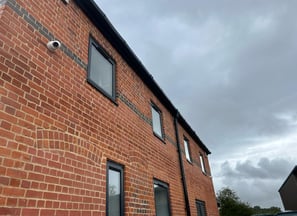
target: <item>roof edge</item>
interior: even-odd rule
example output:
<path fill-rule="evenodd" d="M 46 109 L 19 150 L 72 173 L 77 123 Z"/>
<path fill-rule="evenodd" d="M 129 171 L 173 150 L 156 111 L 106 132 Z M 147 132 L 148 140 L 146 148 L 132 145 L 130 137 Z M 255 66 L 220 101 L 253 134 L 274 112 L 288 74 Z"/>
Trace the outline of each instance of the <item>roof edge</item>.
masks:
<path fill-rule="evenodd" d="M 100 31 L 104 36 L 119 53 L 122 57 L 142 80 L 149 88 L 158 98 L 161 102 L 169 111 L 174 117 L 178 111 L 174 106 L 156 82 L 151 74 L 147 70 L 126 42 L 119 33 L 113 26 L 104 13 L 97 5 L 93 0 L 73 0 L 82 10 L 85 14 Z M 179 115 L 178 119 L 180 123 L 190 135 L 207 154 L 212 154 L 209 150 L 202 142 L 196 133 L 181 115 Z"/>
<path fill-rule="evenodd" d="M 287 177 L 286 179 L 281 186 L 278 191 L 279 193 L 280 191 L 287 182 L 291 176 L 293 176 L 294 175 L 297 179 L 297 165 L 296 165 Z"/>

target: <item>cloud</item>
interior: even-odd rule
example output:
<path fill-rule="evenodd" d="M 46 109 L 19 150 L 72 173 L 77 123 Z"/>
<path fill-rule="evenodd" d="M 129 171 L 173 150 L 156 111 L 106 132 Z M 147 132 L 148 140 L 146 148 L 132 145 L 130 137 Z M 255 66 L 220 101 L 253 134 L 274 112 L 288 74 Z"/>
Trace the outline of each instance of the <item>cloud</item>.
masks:
<path fill-rule="evenodd" d="M 224 162 L 222 165 L 222 175 L 224 176 L 228 176 L 228 178 L 232 177 L 232 178 L 249 180 L 252 179 L 283 179 L 283 175 L 284 176 L 288 175 L 288 169 L 284 169 L 284 167 L 288 168 L 292 167 L 292 162 L 286 161 L 285 159 L 279 158 L 268 160 L 270 159 L 263 157 L 265 158 L 260 158 L 260 160 L 255 164 L 254 165 L 252 161 L 248 160 L 242 162 L 240 161 L 237 162 L 234 168 L 232 168 L 228 161 Z"/>
<path fill-rule="evenodd" d="M 173 103 L 212 152 L 210 159 L 215 185 L 217 189 L 225 185 L 234 187 L 243 200 L 260 205 L 282 205 L 276 191 L 292 167 L 297 150 L 297 95 L 296 82 L 297 30 L 296 15 L 297 1 L 285 0 L 252 0 L 246 1 L 216 0 L 190 0 L 186 2 L 174 0 L 138 0 L 98 0 L 96 1 L 116 28 L 131 47 Z"/>
<path fill-rule="evenodd" d="M 264 157 L 256 161 L 247 160 L 243 161 L 238 161 L 234 164 L 230 163 L 229 161 L 225 161 L 221 166 L 221 171 L 219 175 L 222 182 L 222 186 L 227 186 L 234 190 L 238 194 L 242 201 L 249 202 L 252 206 L 259 205 L 264 207 L 268 207 L 275 206 L 282 207 L 280 204 L 280 197 L 278 193 L 278 190 L 286 178 L 289 174 L 295 162 L 281 158 L 269 159 Z"/>

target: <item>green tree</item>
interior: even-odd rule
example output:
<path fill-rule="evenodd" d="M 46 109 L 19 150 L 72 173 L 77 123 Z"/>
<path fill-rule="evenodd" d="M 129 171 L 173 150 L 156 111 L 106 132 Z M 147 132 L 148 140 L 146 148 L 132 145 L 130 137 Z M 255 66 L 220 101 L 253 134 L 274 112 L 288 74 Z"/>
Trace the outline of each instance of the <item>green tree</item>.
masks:
<path fill-rule="evenodd" d="M 268 208 L 262 208 L 259 206 L 254 206 L 252 210 L 253 210 L 253 214 L 257 215 L 258 214 L 273 214 L 273 215 L 282 211 L 281 210 L 279 207 L 273 207 L 275 206 Z"/>
<path fill-rule="evenodd" d="M 242 202 L 234 191 L 229 188 L 224 188 L 218 192 L 217 195 L 218 202 L 220 203 L 220 216 L 251 216 L 253 213 L 252 209 L 249 205 L 249 204 Z"/>

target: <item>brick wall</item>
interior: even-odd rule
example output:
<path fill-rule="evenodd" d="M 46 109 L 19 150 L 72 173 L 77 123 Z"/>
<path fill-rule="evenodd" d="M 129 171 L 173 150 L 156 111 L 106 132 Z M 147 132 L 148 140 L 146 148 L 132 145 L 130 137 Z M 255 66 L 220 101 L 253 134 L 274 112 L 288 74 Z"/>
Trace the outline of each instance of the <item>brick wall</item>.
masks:
<path fill-rule="evenodd" d="M 209 164 L 207 155 L 194 141 L 183 128 L 180 127 L 179 131 L 185 137 L 189 140 L 192 163 L 188 162 L 184 155 L 183 161 L 185 168 L 186 177 L 187 181 L 191 210 L 192 215 L 197 215 L 196 210 L 195 200 L 205 201 L 208 216 L 213 216 L 218 215 L 218 209 L 217 204 L 215 200 L 215 195 L 213 186 L 212 181 L 211 172 Z M 204 174 L 201 168 L 200 157 L 199 159 L 200 154 L 204 157 L 205 171 L 206 171 Z M 183 143 L 183 137 L 180 137 L 180 143 Z"/>
<path fill-rule="evenodd" d="M 0 215 L 105 215 L 106 203 L 106 170 L 107 160 L 112 160 L 124 166 L 125 208 L 126 215 L 155 215 L 154 201 L 153 178 L 159 179 L 169 184 L 172 215 L 185 215 L 185 206 L 174 129 L 173 118 L 166 108 L 142 81 L 125 61 L 88 19 L 76 4 L 72 0 L 68 6 L 60 0 L 43 1 L 27 0 L 0 0 L 0 141 Z M 116 103 L 111 101 L 86 82 L 88 59 L 88 46 L 90 33 L 116 62 Z M 192 215 L 196 215 L 195 198 L 206 201 L 209 216 L 218 216 L 211 178 L 201 173 L 198 153 L 203 152 L 182 127 L 179 127 L 180 137 L 187 136 L 190 140 L 192 153 L 196 155 L 193 164 L 189 164 L 184 160 Z M 151 100 L 161 109 L 164 125 L 165 143 L 153 135 L 151 121 Z M 46 47 L 46 42 L 55 39 L 61 41 L 63 47 L 55 52 L 50 52 Z M 207 170 L 210 170 L 206 157 Z"/>

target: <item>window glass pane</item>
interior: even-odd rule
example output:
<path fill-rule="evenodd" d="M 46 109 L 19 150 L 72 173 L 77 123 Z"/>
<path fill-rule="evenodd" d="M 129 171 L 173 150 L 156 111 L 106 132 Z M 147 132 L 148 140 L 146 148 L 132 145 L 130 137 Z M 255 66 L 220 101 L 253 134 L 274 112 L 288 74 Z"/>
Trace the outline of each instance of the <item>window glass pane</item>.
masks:
<path fill-rule="evenodd" d="M 168 191 L 167 188 L 160 186 L 156 184 L 154 184 L 155 203 L 156 212 L 156 216 L 168 216 L 170 215 L 169 210 Z"/>
<path fill-rule="evenodd" d="M 89 78 L 107 93 L 112 96 L 113 94 L 113 65 L 95 48 L 92 44 L 91 49 L 91 61 Z"/>
<path fill-rule="evenodd" d="M 152 108 L 152 116 L 153 130 L 155 133 L 161 137 L 163 137 L 162 134 L 160 113 L 153 107 Z"/>
<path fill-rule="evenodd" d="M 204 160 L 202 155 L 200 155 L 200 161 L 202 172 L 206 173 L 204 172 L 206 172 L 205 167 Z"/>
<path fill-rule="evenodd" d="M 184 140 L 184 144 L 185 152 L 187 160 L 191 162 L 191 159 L 189 149 L 189 145 L 188 147 L 189 144 L 187 140 Z"/>
<path fill-rule="evenodd" d="M 196 201 L 196 205 L 197 211 L 198 216 L 207 216 L 206 210 L 205 203 L 204 201 Z"/>
<path fill-rule="evenodd" d="M 108 210 L 109 216 L 120 216 L 121 214 L 121 181 L 121 176 L 119 171 L 114 171 L 116 170 L 109 169 L 108 178 L 109 182 L 108 180 Z"/>

